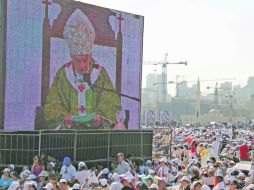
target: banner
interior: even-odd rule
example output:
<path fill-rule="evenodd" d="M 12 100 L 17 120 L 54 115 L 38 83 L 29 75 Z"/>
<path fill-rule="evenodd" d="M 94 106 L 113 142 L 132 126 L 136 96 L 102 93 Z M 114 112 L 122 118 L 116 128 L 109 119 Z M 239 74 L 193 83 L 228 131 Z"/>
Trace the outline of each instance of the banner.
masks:
<path fill-rule="evenodd" d="M 172 116 L 171 112 L 165 111 L 160 111 L 160 123 L 161 125 L 170 124 L 168 123 L 172 121 Z"/>
<path fill-rule="evenodd" d="M 145 110 L 145 123 L 148 127 L 149 125 L 151 126 L 156 124 L 158 116 L 157 113 L 159 112 L 152 110 Z"/>

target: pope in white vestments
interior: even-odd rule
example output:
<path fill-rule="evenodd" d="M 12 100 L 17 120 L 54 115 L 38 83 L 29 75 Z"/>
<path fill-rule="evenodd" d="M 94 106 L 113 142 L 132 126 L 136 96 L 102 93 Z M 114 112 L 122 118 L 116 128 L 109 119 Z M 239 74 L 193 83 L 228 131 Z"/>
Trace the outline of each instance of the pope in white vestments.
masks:
<path fill-rule="evenodd" d="M 63 122 L 67 128 L 71 128 L 74 122 L 82 128 L 92 127 L 99 123 L 103 118 L 112 122 L 113 124 L 116 123 L 116 114 L 121 106 L 119 97 L 116 93 L 113 85 L 105 68 L 96 63 L 96 62 L 92 56 L 92 49 L 95 38 L 95 32 L 92 24 L 85 14 L 81 10 L 77 9 L 70 17 L 67 22 L 63 32 L 63 36 L 66 41 L 70 51 L 71 60 L 59 69 L 56 74 L 51 85 L 44 109 L 47 124 L 47 128 L 55 128 Z"/>

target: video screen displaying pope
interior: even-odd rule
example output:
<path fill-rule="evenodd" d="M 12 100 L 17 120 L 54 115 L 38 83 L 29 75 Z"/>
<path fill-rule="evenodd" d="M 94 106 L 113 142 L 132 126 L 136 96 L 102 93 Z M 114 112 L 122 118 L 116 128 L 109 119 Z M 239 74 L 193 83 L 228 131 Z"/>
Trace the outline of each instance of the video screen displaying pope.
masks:
<path fill-rule="evenodd" d="M 64 64 L 57 72 L 50 87 L 45 106 L 44 108 L 47 125 L 49 129 L 62 128 L 95 128 L 105 128 L 109 127 L 117 122 L 116 116 L 121 108 L 120 98 L 116 93 L 111 80 L 105 68 L 96 63 L 96 60 L 93 58 L 92 53 L 93 44 L 95 39 L 95 32 L 92 24 L 87 17 L 81 10 L 77 9 L 69 18 L 65 26 L 63 33 L 64 38 L 68 46 L 71 59 L 68 63 Z M 112 123 L 106 127 L 105 123 Z"/>

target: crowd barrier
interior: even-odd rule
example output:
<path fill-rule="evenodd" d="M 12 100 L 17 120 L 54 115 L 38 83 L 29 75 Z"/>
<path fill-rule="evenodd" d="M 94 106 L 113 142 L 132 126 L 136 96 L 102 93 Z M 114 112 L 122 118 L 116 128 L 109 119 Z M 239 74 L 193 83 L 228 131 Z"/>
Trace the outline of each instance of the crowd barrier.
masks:
<path fill-rule="evenodd" d="M 119 152 L 123 152 L 126 154 L 131 154 L 138 159 L 149 159 L 152 157 L 152 153 L 153 131 L 149 130 L 140 130 L 136 131 L 130 130 L 123 131 L 101 130 L 61 130 L 57 131 L 34 131 L 4 132 L 0 132 L 0 165 L 4 164 L 27 165 L 32 163 L 32 159 L 34 155 L 51 154 L 55 156 L 57 160 L 62 160 L 64 156 L 70 156 L 74 162 L 84 161 L 89 162 L 107 161 L 115 156 Z"/>

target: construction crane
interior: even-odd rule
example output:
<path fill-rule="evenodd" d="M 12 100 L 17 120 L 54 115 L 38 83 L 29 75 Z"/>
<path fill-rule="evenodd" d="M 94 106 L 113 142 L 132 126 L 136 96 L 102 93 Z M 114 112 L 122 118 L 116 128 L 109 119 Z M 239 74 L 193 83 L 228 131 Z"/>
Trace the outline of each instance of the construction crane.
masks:
<path fill-rule="evenodd" d="M 162 86 L 162 91 L 161 89 L 162 93 L 161 100 L 162 103 L 166 102 L 167 90 L 167 83 L 168 85 L 167 78 L 167 65 L 173 64 L 180 65 L 187 65 L 187 61 L 183 62 L 175 62 L 177 63 L 169 62 L 167 61 L 168 53 L 166 53 L 164 58 L 163 62 L 145 62 L 144 65 L 148 65 L 152 63 L 154 65 L 160 65 L 162 66 L 161 81 L 160 83 L 155 83 L 157 84 L 161 84 Z"/>

